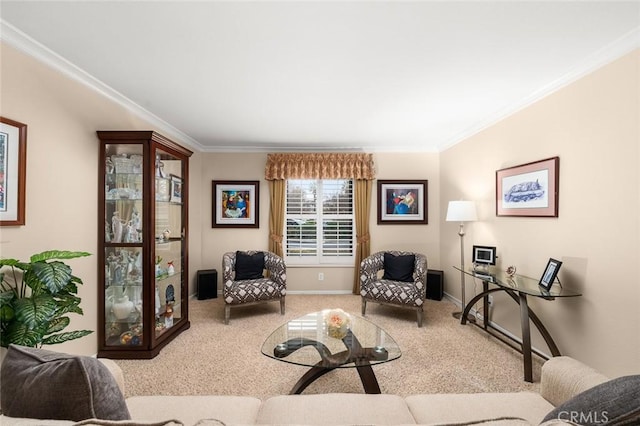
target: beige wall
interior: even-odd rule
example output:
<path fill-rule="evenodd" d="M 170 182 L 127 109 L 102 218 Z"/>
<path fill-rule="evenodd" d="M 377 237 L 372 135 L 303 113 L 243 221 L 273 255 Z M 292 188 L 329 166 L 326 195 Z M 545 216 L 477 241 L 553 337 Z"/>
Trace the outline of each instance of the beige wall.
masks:
<path fill-rule="evenodd" d="M 199 184 L 203 189 L 200 208 L 203 213 L 200 221 L 203 259 L 203 269 L 216 268 L 219 273 L 219 291 L 221 288 L 222 255 L 227 251 L 258 249 L 266 249 L 268 245 L 269 199 L 268 182 L 263 179 L 267 153 L 212 153 L 202 155 L 202 178 Z M 377 211 L 373 207 L 370 214 L 372 251 L 391 249 L 422 252 L 427 255 L 430 268 L 439 267 L 439 165 L 438 154 L 413 153 L 409 154 L 385 154 L 374 155 L 378 179 L 413 179 L 428 180 L 428 195 L 430 202 L 428 206 L 429 225 L 377 225 Z M 211 227 L 211 188 L 213 180 L 260 180 L 260 228 L 242 228 L 232 229 Z M 352 289 L 353 275 L 353 267 L 289 267 L 287 273 L 287 284 L 289 293 L 350 293 Z M 374 184 L 372 195 L 372 205 L 377 205 L 377 191 Z M 321 271 L 324 275 L 324 281 L 318 281 L 318 275 Z"/>
<path fill-rule="evenodd" d="M 378 179 L 429 179 L 429 225 L 376 225 L 376 208 L 371 211 L 372 251 L 395 248 L 425 252 L 430 268 L 445 270 L 447 293 L 459 298 L 459 277 L 450 267 L 459 263 L 459 243 L 456 224 L 443 222 L 448 201 L 462 198 L 477 200 L 481 220 L 467 226 L 467 247 L 474 242 L 498 246 L 501 265 L 516 264 L 519 272 L 537 277 L 550 256 L 564 261 L 560 278 L 567 287 L 582 291 L 584 296 L 573 300 L 533 301 L 532 305 L 556 339 L 562 351 L 613 375 L 636 372 L 640 354 L 639 272 L 640 256 L 639 198 L 639 114 L 638 59 L 637 51 L 565 88 L 441 154 L 413 153 L 375 154 Z M 0 229 L 1 257 L 27 258 L 31 253 L 54 248 L 97 252 L 97 176 L 98 142 L 94 132 L 99 129 L 154 129 L 150 124 L 97 93 L 5 45 L 1 45 L 1 115 L 28 124 L 27 226 Z M 217 154 L 195 153 L 190 162 L 190 289 L 195 292 L 193 277 L 197 269 L 220 268 L 223 251 L 267 247 L 268 219 L 268 185 L 261 181 L 260 229 L 211 229 L 211 180 L 262 180 L 266 154 Z M 559 219 L 497 218 L 494 212 L 495 170 L 557 155 L 561 157 Z M 351 268 L 289 269 L 290 290 L 301 292 L 349 292 L 353 272 Z M 72 328 L 97 328 L 97 256 L 72 261 L 75 273 L 86 281 L 80 291 L 85 316 L 72 318 Z M 515 304 L 496 297 L 495 321 L 519 336 Z M 97 334 L 55 347 L 60 350 L 91 355 L 97 351 Z M 326 274 L 323 283 L 316 280 L 319 270 Z M 546 350 L 537 337 L 535 345 Z M 374 187 L 373 200 L 378 203 Z"/>
<path fill-rule="evenodd" d="M 559 275 L 564 286 L 582 293 L 582 297 L 552 301 L 532 300 L 531 305 L 550 331 L 563 354 L 571 355 L 610 375 L 637 373 L 640 359 L 640 273 L 637 267 L 640 259 L 639 229 L 640 211 L 639 145 L 640 53 L 636 51 L 566 87 L 446 151 L 441 154 L 441 185 L 440 212 L 444 216 L 448 201 L 463 198 L 477 201 L 479 222 L 468 224 L 465 238 L 467 259 L 469 265 L 472 244 L 496 245 L 498 249 L 499 267 L 516 265 L 519 273 L 538 278 L 550 257 L 564 261 Z M 559 218 L 495 217 L 495 170 L 546 158 L 560 156 Z M 517 306 L 505 296 L 495 296 L 493 320 L 519 337 L 520 332 Z M 444 264 L 459 265 L 459 242 L 456 223 L 444 223 L 441 232 L 441 255 Z M 446 291 L 455 297 L 460 298 L 460 276 L 448 267 Z M 482 284 L 467 281 L 467 297 L 480 289 Z M 535 346 L 548 353 L 543 341 L 536 335 Z"/>
<path fill-rule="evenodd" d="M 93 256 L 69 261 L 76 275 L 85 281 L 79 290 L 84 316 L 72 315 L 70 329 L 97 329 L 97 231 L 98 141 L 95 130 L 129 129 L 154 130 L 152 126 L 99 94 L 6 45 L 1 43 L 1 96 L 0 115 L 28 125 L 27 140 L 26 226 L 0 228 L 0 256 L 26 260 L 30 255 L 44 250 L 57 249 L 91 252 Z M 97 350 L 97 332 L 86 337 L 56 346 L 59 350 L 82 354 L 94 354 Z M 191 174 L 200 172 L 197 153 L 192 161 Z M 190 252 L 196 254 L 192 260 L 197 267 L 199 250 L 192 247 Z M 199 244 L 197 233 L 191 232 L 193 239 Z M 195 209 L 191 214 L 198 220 L 199 212 Z"/>

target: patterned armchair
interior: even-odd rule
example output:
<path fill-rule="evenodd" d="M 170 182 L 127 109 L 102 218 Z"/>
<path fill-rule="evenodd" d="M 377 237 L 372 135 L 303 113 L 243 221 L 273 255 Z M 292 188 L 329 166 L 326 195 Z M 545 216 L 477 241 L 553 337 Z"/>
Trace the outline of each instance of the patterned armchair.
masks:
<path fill-rule="evenodd" d="M 248 251 L 246 252 L 228 252 L 223 255 L 223 296 L 225 303 L 225 324 L 229 324 L 230 308 L 234 306 L 252 304 L 280 300 L 280 312 L 284 316 L 285 310 L 286 280 L 286 267 L 282 258 L 272 252 L 264 251 Z M 246 266 L 246 259 L 261 257 L 261 253 L 264 257 L 264 264 L 257 267 L 257 273 L 247 278 L 246 270 L 242 272 L 242 276 L 236 272 L 237 255 L 242 256 L 242 264 Z M 267 277 L 263 275 L 263 268 L 268 272 Z"/>
<path fill-rule="evenodd" d="M 395 251 L 382 251 L 373 254 L 363 260 L 360 266 L 360 278 L 362 302 L 362 315 L 365 315 L 367 301 L 409 308 L 416 310 L 418 327 L 422 327 L 423 313 L 423 305 L 426 295 L 427 259 L 423 254 L 411 252 Z M 379 271 L 385 271 L 384 275 L 379 276 Z M 414 261 L 409 257 L 404 256 L 416 256 Z M 384 269 L 386 260 L 388 269 Z M 388 278 L 400 278 L 400 280 Z"/>

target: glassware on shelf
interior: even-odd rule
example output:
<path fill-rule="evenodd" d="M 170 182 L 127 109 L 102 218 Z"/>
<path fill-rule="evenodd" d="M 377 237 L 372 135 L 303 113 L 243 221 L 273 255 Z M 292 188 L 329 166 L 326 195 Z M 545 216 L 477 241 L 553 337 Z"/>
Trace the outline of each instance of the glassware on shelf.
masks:
<path fill-rule="evenodd" d="M 112 304 L 112 310 L 116 319 L 121 320 L 127 319 L 131 314 L 134 310 L 134 304 L 129 298 L 126 294 L 122 294 L 122 295 L 115 299 Z"/>
<path fill-rule="evenodd" d="M 170 201 L 170 180 L 166 178 L 162 177 L 156 177 L 156 201 Z"/>
<path fill-rule="evenodd" d="M 121 174 L 130 173 L 134 173 L 134 160 L 128 158 L 126 154 L 120 154 L 116 155 L 111 155 L 111 161 L 113 162 L 115 169 L 115 173 Z"/>

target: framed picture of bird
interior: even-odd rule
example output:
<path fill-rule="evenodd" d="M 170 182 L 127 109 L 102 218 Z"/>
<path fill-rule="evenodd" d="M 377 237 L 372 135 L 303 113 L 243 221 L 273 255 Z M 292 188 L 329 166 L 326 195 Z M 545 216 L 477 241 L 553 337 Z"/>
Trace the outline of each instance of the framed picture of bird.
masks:
<path fill-rule="evenodd" d="M 216 228 L 259 228 L 259 181 L 212 181 L 212 227 Z"/>
<path fill-rule="evenodd" d="M 377 224 L 428 224 L 428 180 L 377 180 L 378 211 Z"/>

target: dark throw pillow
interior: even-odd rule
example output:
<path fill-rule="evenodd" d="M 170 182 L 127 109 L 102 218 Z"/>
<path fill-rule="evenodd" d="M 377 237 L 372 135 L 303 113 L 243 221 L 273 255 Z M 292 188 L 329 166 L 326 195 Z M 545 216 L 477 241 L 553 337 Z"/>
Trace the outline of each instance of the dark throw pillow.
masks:
<path fill-rule="evenodd" d="M 246 280 L 263 278 L 263 272 L 265 267 L 264 258 L 264 252 L 257 252 L 251 255 L 245 252 L 238 251 L 236 252 L 235 273 L 235 280 Z"/>
<path fill-rule="evenodd" d="M 383 279 L 386 279 L 395 281 L 412 282 L 415 262 L 415 255 L 399 255 L 395 256 L 389 253 L 384 253 L 384 270 Z"/>
<path fill-rule="evenodd" d="M 40 349 L 21 346 L 11 344 L 2 364 L 0 380 L 3 388 L 0 394 L 0 404 L 3 416 L 42 419 L 79 421 L 92 418 L 111 420 L 129 420 L 130 416 L 124 397 L 113 376 L 106 366 L 95 358 L 84 356 L 77 356 Z"/>
<path fill-rule="evenodd" d="M 613 379 L 580 393 L 557 407 L 546 416 L 543 421 L 556 420 L 566 420 L 586 426 L 606 424 L 608 426 L 635 425 L 640 424 L 640 375 L 632 375 Z"/>

